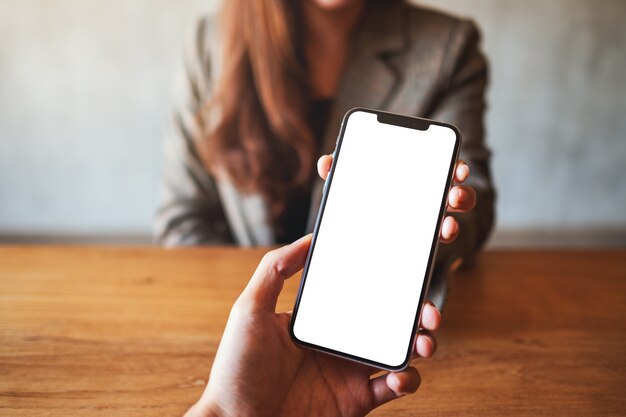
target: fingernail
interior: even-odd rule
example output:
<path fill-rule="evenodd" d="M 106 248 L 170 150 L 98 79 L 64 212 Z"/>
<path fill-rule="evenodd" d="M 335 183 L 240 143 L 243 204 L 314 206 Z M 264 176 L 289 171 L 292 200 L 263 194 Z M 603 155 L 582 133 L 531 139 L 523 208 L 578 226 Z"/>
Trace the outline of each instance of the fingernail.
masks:
<path fill-rule="evenodd" d="M 466 200 L 466 196 L 464 192 L 462 190 L 458 189 L 457 188 L 456 193 L 458 202 L 463 202 Z"/>

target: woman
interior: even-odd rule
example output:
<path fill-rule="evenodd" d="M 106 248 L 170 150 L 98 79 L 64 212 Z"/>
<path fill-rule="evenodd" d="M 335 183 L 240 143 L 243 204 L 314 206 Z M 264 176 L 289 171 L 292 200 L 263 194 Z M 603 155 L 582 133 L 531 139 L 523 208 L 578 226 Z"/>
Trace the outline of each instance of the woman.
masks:
<path fill-rule="evenodd" d="M 469 258 L 485 240 L 492 225 L 494 194 L 489 171 L 489 154 L 484 144 L 483 116 L 488 67 L 478 48 L 479 36 L 474 24 L 399 1 L 365 0 L 227 0 L 220 20 L 204 19 L 198 24 L 186 58 L 174 115 L 174 132 L 167 142 L 164 183 L 165 193 L 156 224 L 156 237 L 164 245 L 230 244 L 263 245 L 289 242 L 312 230 L 321 196 L 322 181 L 313 175 L 316 156 L 332 153 L 342 117 L 348 109 L 359 106 L 436 119 L 456 125 L 462 133 L 461 163 L 457 166 L 455 178 L 458 184 L 473 175 L 464 185 L 457 184 L 450 193 L 448 211 L 457 213 L 444 219 L 439 253 L 429 296 L 437 306 L 442 306 L 446 285 L 442 276 L 455 261 Z M 319 176 L 325 179 L 332 157 L 326 156 L 318 161 Z"/>

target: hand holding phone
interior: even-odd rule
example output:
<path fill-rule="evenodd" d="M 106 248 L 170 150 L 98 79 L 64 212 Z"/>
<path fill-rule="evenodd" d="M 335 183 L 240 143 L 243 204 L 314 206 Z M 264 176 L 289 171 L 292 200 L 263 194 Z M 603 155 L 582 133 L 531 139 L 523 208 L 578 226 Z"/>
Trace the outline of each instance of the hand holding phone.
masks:
<path fill-rule="evenodd" d="M 460 135 L 453 126 L 427 120 L 362 109 L 355 109 L 346 114 L 338 141 L 333 166 L 324 188 L 324 195 L 292 320 L 291 333 L 297 344 L 388 370 L 404 369 L 410 361 L 412 346 L 436 251 L 439 232 L 460 143 Z M 371 171 L 372 160 L 378 161 L 379 169 Z"/>
<path fill-rule="evenodd" d="M 363 416 L 383 404 L 416 391 L 421 383 L 417 368 L 410 367 L 402 371 L 373 376 L 378 371 L 365 365 L 296 346 L 289 336 L 289 319 L 291 314 L 287 312 L 276 312 L 276 303 L 285 281 L 303 267 L 311 241 L 311 234 L 293 243 L 267 253 L 232 309 L 213 364 L 208 384 L 202 396 L 184 417 L 203 417 L 253 415 L 262 417 L 320 415 L 331 417 Z M 428 303 L 421 314 L 425 333 L 418 335 L 415 355 L 422 357 L 432 357 L 436 344 L 432 334 L 439 326 L 441 318 L 436 308 Z"/>

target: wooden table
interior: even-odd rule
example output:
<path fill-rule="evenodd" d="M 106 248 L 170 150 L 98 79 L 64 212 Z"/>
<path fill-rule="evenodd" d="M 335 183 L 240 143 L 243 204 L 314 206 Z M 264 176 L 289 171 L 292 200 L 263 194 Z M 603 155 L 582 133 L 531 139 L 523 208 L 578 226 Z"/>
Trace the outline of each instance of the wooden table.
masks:
<path fill-rule="evenodd" d="M 150 248 L 0 247 L 0 416 L 180 416 L 201 393 L 231 305 L 264 251 L 221 248 L 165 250 Z M 626 415 L 626 251 L 538 252 L 485 252 L 470 271 L 457 273 L 452 279 L 437 358 L 419 363 L 423 381 L 419 393 L 392 403 L 372 414 L 379 416 L 511 416 L 611 416 Z M 292 278 L 282 296 L 278 307 L 291 309 L 298 281 Z"/>

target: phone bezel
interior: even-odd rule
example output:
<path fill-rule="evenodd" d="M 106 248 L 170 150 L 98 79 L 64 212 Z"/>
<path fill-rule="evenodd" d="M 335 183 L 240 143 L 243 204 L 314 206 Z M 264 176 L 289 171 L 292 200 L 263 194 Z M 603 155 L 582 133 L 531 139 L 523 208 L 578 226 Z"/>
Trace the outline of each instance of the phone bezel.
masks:
<path fill-rule="evenodd" d="M 350 110 L 344 115 L 334 153 L 333 162 L 326 181 L 320 206 L 314 228 L 313 235 L 302 274 L 301 280 L 289 327 L 290 336 L 295 343 L 301 346 L 377 368 L 390 371 L 397 371 L 405 369 L 411 360 L 414 341 L 419 325 L 419 321 L 425 298 L 429 286 L 437 250 L 441 225 L 445 212 L 447 196 L 453 179 L 454 170 L 458 156 L 461 140 L 461 132 L 453 125 L 428 119 L 408 116 L 358 107 Z M 305 285 L 309 267 L 311 261 L 329 193 L 332 183 L 335 167 L 339 159 L 341 147 L 349 118 L 355 112 L 364 112 L 376 114 L 378 122 L 420 130 L 427 130 L 432 125 L 442 126 L 451 129 L 455 134 L 455 142 L 453 154 L 450 163 L 446 185 L 443 194 L 434 235 L 432 241 L 427 268 L 414 321 L 413 328 L 405 360 L 399 365 L 391 365 L 378 362 L 300 340 L 295 336 L 294 327 L 301 298 Z"/>

